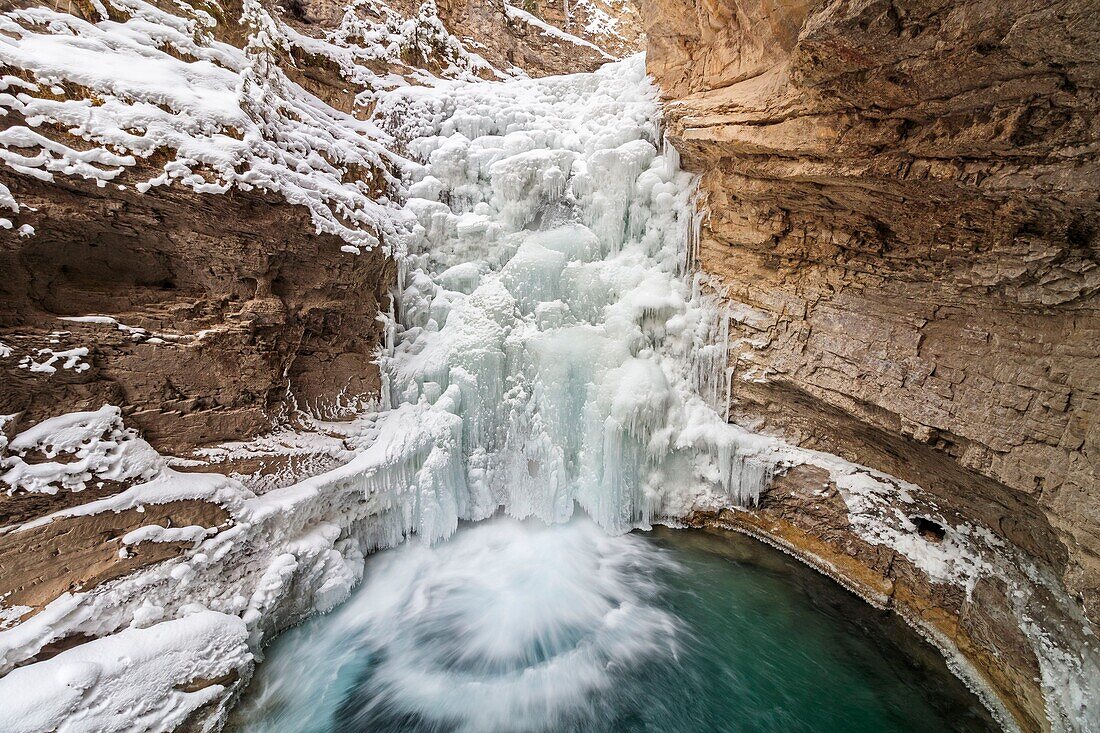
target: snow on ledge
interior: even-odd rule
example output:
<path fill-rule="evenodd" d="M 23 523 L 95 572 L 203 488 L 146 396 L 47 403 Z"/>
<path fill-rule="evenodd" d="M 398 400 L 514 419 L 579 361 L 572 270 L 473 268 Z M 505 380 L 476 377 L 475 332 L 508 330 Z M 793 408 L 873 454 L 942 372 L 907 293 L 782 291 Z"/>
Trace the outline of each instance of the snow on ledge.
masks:
<path fill-rule="evenodd" d="M 10 733 L 31 733 L 50 730 L 96 733 L 139 730 L 166 731 L 175 729 L 200 707 L 217 699 L 226 688 L 216 681 L 246 669 L 252 662 L 245 623 L 238 617 L 207 610 L 145 628 L 130 628 L 70 649 L 48 660 L 17 669 L 0 678 L 0 729 Z"/>
<path fill-rule="evenodd" d="M 599 53 L 605 60 L 612 61 L 618 60 L 598 46 L 582 38 L 578 37 L 549 24 L 530 13 L 508 3 L 504 3 L 505 13 L 509 18 L 522 21 L 538 29 L 544 34 L 572 44 L 592 49 Z"/>
<path fill-rule="evenodd" d="M 83 491 L 91 482 L 120 481 L 151 478 L 165 468 L 160 455 L 131 429 L 124 427 L 119 407 L 106 405 L 96 411 L 74 412 L 47 419 L 16 435 L 7 446 L 0 446 L 0 481 L 7 485 L 9 494 L 19 491 L 55 494 L 60 490 Z M 29 462 L 27 453 L 40 452 L 48 461 Z"/>
<path fill-rule="evenodd" d="M 214 19 L 202 9 L 180 1 L 175 15 L 142 0 L 105 0 L 128 20 L 91 22 L 43 6 L 0 13 L 0 64 L 30 77 L 0 76 L 0 112 L 10 120 L 0 134 L 0 163 L 8 169 L 47 182 L 60 175 L 94 180 L 99 187 L 127 182 L 141 192 L 174 182 L 202 193 L 221 194 L 234 187 L 245 191 L 257 188 L 281 194 L 287 202 L 308 208 L 317 232 L 337 235 L 349 246 L 365 251 L 382 245 L 388 254 L 399 244 L 400 211 L 371 195 L 372 182 L 358 179 L 382 176 L 384 185 L 398 186 L 388 169 L 400 160 L 386 149 L 387 136 L 375 124 L 338 111 L 288 79 L 272 55 L 287 43 L 275 20 L 254 0 L 245 1 L 243 22 L 252 29 L 247 48 L 240 49 L 213 39 Z M 142 163 L 148 168 L 154 155 L 167 157 L 158 176 L 133 182 L 124 175 Z M 70 145 L 49 135 L 56 128 L 88 143 Z M 0 206 L 18 211 L 9 190 L 0 190 Z M 378 236 L 392 235 L 383 246 Z M 22 125 L 10 114 L 22 115 Z"/>

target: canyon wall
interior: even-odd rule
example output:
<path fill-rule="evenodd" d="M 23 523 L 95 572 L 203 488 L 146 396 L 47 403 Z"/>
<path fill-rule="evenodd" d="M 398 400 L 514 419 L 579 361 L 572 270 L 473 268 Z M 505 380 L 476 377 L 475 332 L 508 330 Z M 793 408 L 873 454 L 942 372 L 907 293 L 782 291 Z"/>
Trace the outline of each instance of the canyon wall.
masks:
<path fill-rule="evenodd" d="M 688 168 L 701 174 L 702 233 L 695 257 L 730 303 L 733 378 L 731 420 L 875 467 L 918 484 L 935 495 L 941 521 L 977 521 L 1050 566 L 1095 622 L 1100 611 L 1100 153 L 1100 21 L 1090 2 L 872 0 L 807 2 L 648 0 L 642 5 L 649 45 L 647 64 L 665 96 L 668 133 Z M 791 511 L 792 478 L 783 479 L 761 510 L 774 529 L 792 517 L 819 537 L 830 522 L 811 511 Z M 1041 702 L 1016 717 L 1028 728 L 1046 728 Z M 1015 682 L 993 683 L 1022 692 L 1035 669 L 1033 658 Z M 826 553 L 847 561 L 868 551 L 834 544 Z"/>
<path fill-rule="evenodd" d="M 184 532 L 150 544 L 133 539 L 134 530 L 196 528 L 214 537 L 236 521 L 217 500 L 226 474 L 256 493 L 332 468 L 355 453 L 332 422 L 288 453 L 240 458 L 217 443 L 252 438 L 302 415 L 327 420 L 349 417 L 379 394 L 380 376 L 372 361 L 382 339 L 401 236 L 370 213 L 401 198 L 400 147 L 371 122 L 385 85 L 590 70 L 642 43 L 639 14 L 629 3 L 372 2 L 188 3 L 134 0 L 54 3 L 1 1 L 4 73 L 0 75 L 0 453 L 6 484 L 0 494 L 0 631 L 32 618 L 65 592 L 88 591 L 188 550 Z M 705 220 L 695 258 L 731 307 L 732 420 L 918 483 L 931 497 L 895 509 L 929 542 L 949 542 L 972 521 L 1020 548 L 1095 618 L 1100 611 L 1100 313 L 1098 21 L 1087 2 L 787 2 L 647 0 L 648 66 L 665 94 L 668 135 L 700 179 Z M 962 650 L 1026 731 L 1070 726 L 1048 718 L 1053 676 L 1022 627 L 1010 591 L 1017 576 L 989 575 L 968 588 L 935 582 L 898 552 L 857 537 L 841 490 L 819 468 L 792 466 L 776 480 L 754 512 L 724 511 L 692 521 L 746 530 L 814 557 L 839 580 L 943 636 L 945 648 Z M 144 33 L 143 61 L 188 77 L 181 94 L 123 95 L 108 77 L 93 89 L 81 69 L 36 67 L 14 53 L 72 37 L 119 58 Z M 142 485 L 186 485 L 183 470 L 206 474 L 194 497 L 124 507 L 117 498 Z M 9 667 L 38 661 L 91 637 L 47 631 L 34 655 L 3 660 Z M 242 114 L 221 126 L 193 114 L 229 88 Z M 143 105 L 157 124 L 119 127 L 115 140 L 101 134 L 111 115 Z M 77 426 L 55 423 L 49 440 L 34 440 L 43 419 L 85 410 Z M 197 165 L 194 142 L 218 137 L 223 149 Z M 294 186 L 251 185 L 274 169 Z M 1052 613 L 1042 623 L 1072 627 L 1089 622 Z M 1044 596 L 1023 611 L 1064 606 Z M 155 449 L 172 460 L 130 461 Z"/>

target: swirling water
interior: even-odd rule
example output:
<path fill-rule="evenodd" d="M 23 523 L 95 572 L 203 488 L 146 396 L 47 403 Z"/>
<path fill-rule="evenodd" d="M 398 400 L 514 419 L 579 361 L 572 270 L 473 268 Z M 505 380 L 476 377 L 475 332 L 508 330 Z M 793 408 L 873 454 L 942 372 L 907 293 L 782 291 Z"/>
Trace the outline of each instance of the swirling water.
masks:
<path fill-rule="evenodd" d="M 432 548 L 413 543 L 371 557 L 363 585 L 343 607 L 289 631 L 271 646 L 229 728 L 239 733 L 406 732 L 685 732 L 865 733 L 996 730 L 979 703 L 948 670 L 939 655 L 891 615 L 874 610 L 827 579 L 753 539 L 688 530 L 609 535 L 584 517 L 556 526 L 500 518 L 462 527 L 450 541 Z"/>

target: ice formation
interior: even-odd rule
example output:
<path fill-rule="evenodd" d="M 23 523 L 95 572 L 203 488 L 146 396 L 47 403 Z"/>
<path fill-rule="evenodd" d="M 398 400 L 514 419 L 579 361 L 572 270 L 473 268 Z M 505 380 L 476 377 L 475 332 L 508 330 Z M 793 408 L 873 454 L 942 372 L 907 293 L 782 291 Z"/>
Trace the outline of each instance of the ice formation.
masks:
<path fill-rule="evenodd" d="M 116 407 L 50 420 L 15 438 L 5 453 L 6 482 L 26 490 L 71 491 L 107 477 L 135 482 L 127 491 L 59 512 L 13 531 L 29 531 L 47 521 L 186 498 L 214 501 L 231 512 L 233 526 L 138 530 L 123 537 L 123 551 L 142 541 L 186 540 L 195 544 L 185 555 L 84 593 L 67 594 L 0 634 L 0 670 L 10 670 L 51 642 L 77 634 L 126 640 L 126 627 L 156 626 L 210 612 L 243 618 L 251 649 L 258 654 L 265 636 L 304 615 L 332 607 L 359 581 L 364 554 L 415 534 L 424 543 L 450 536 L 461 519 L 483 519 L 501 509 L 515 516 L 563 522 L 580 506 L 609 531 L 619 532 L 704 505 L 717 506 L 754 500 L 769 468 L 755 455 L 771 443 L 727 425 L 698 393 L 725 394 L 710 375 L 723 322 L 701 283 L 690 276 L 684 250 L 694 221 L 691 180 L 660 141 L 655 94 L 638 58 L 592 74 L 535 81 L 407 87 L 393 91 L 379 103 L 379 117 L 402 122 L 388 133 L 423 163 L 406 163 L 408 247 L 383 360 L 385 405 L 332 448 L 344 465 L 312 478 L 256 495 L 235 480 L 214 474 L 178 473 L 121 425 Z M 91 701 L 123 671 L 106 669 L 82 692 Z M 161 700 L 162 721 L 172 720 L 180 700 L 150 687 L 150 700 Z M 75 648 L 50 660 L 62 670 L 84 665 Z M 0 697 L 10 700 L 25 674 L 0 678 Z M 22 458 L 30 450 L 75 457 L 33 463 Z M 293 440 L 271 439 L 271 450 L 293 450 Z M 110 318 L 85 319 L 120 329 Z M 74 719 L 73 730 L 95 729 Z"/>
<path fill-rule="evenodd" d="M 771 443 L 727 424 L 699 393 L 724 401 L 725 391 L 707 360 L 722 361 L 722 320 L 714 300 L 687 269 L 684 248 L 694 225 L 693 180 L 679 168 L 674 150 L 661 145 L 653 91 L 638 58 L 591 74 L 496 85 L 457 85 L 449 95 L 410 89 L 389 102 L 409 124 L 395 132 L 424 164 L 412 171 L 407 208 L 417 217 L 419 238 L 403 263 L 394 334 L 383 359 L 386 403 L 417 414 L 416 422 L 447 438 L 432 444 L 419 484 L 405 531 L 429 540 L 449 535 L 461 519 L 483 519 L 501 508 L 515 516 L 562 522 L 579 506 L 607 530 L 618 532 L 697 507 L 752 503 L 767 480 L 770 464 L 758 457 Z"/>
<path fill-rule="evenodd" d="M 120 35 L 42 8 L 4 16 L 0 60 L 14 48 L 71 76 L 76 68 L 117 75 L 118 99 L 91 117 L 80 103 L 30 97 L 31 82 L 8 76 L 0 103 L 27 114 L 30 126 L 7 129 L 39 154 L 13 163 L 35 176 L 74 171 L 106 181 L 167 140 L 178 153 L 162 177 L 205 190 L 240 184 L 272 187 L 312 210 L 317 227 L 343 235 L 351 247 L 373 246 L 374 231 L 402 231 L 399 283 L 382 358 L 382 408 L 327 445 L 342 465 L 306 480 L 254 493 L 232 477 L 177 472 L 121 427 L 115 407 L 49 421 L 15 438 L 4 454 L 5 482 L 30 491 L 78 490 L 95 479 L 123 477 L 135 483 L 124 492 L 37 521 L 196 497 L 229 510 L 232 526 L 131 531 L 122 544 L 186 540 L 195 546 L 181 556 L 85 592 L 66 594 L 0 634 L 0 674 L 33 657 L 47 644 L 77 634 L 106 637 L 0 678 L 6 731 L 40 730 L 133 686 L 145 728 L 162 731 L 209 697 L 216 718 L 229 702 L 212 686 L 184 694 L 193 681 L 224 676 L 223 658 L 245 679 L 266 638 L 304 616 L 335 607 L 361 578 L 365 554 L 413 537 L 426 544 L 451 536 L 461 520 L 482 520 L 498 512 L 558 524 L 581 510 L 606 531 L 616 534 L 690 511 L 752 504 L 777 468 L 806 461 L 824 467 L 844 493 L 860 534 L 901 551 L 938 580 L 967 584 L 996 570 L 952 541 L 935 547 L 884 508 L 875 492 L 905 490 L 896 480 L 823 454 L 803 451 L 727 423 L 729 318 L 709 283 L 691 270 L 695 227 L 694 182 L 662 140 L 656 95 L 639 56 L 589 74 L 498 82 L 442 82 L 377 91 L 376 123 L 334 116 L 272 70 L 205 36 L 201 21 L 185 21 L 169 35 L 171 44 L 207 65 L 201 78 L 142 33 Z M 307 153 L 318 144 L 343 163 L 392 164 L 400 168 L 405 207 L 381 206 L 324 158 Z M 1068 674 L 1052 653 L 1045 673 L 1085 693 L 1056 702 L 1066 729 L 1096 692 L 1091 660 Z M 181 84 L 205 84 L 202 107 L 167 95 L 151 105 L 141 70 L 155 67 Z M 147 676 L 144 656 L 127 665 L 103 661 L 152 640 L 201 658 L 189 666 L 179 654 Z M 83 127 L 93 146 L 80 152 L 48 146 L 35 136 L 32 119 Z M 311 122 L 303 146 L 293 142 L 306 131 L 288 118 L 266 116 L 261 135 L 250 90 L 269 95 L 266 109 L 288 109 Z M 275 437 L 261 447 L 229 446 L 224 451 L 295 450 L 295 439 Z M 114 730 L 90 715 L 65 719 L 66 730 Z M 400 28 L 356 27 L 350 18 L 340 32 L 389 38 Z M 166 23 L 162 12 L 139 0 L 126 0 L 135 15 Z M 33 448 L 49 457 L 71 452 L 76 461 L 31 463 L 20 456 Z M 333 37 L 324 49 L 353 65 L 354 53 Z M 67 34 L 49 38 L 35 30 L 48 22 L 65 24 Z M 139 136 L 127 132 L 140 108 L 149 114 Z M 384 152 L 383 143 L 403 149 L 410 160 Z M 262 71 L 270 84 L 252 86 Z"/>

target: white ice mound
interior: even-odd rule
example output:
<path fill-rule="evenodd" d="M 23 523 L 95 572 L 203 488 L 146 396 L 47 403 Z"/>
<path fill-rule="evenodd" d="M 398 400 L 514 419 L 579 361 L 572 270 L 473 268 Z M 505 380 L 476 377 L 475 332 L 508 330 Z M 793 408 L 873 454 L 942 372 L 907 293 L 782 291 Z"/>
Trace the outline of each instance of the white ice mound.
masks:
<path fill-rule="evenodd" d="M 164 468 L 164 460 L 135 431 L 124 427 L 120 409 L 109 404 L 95 411 L 70 413 L 45 420 L 14 437 L 5 450 L 0 445 L 0 481 L 7 485 L 8 492 L 24 491 L 54 494 L 60 490 L 81 491 L 96 482 L 151 478 Z M 29 454 L 39 454 L 47 460 L 31 460 Z"/>

